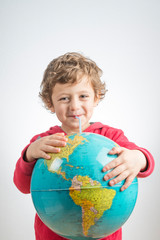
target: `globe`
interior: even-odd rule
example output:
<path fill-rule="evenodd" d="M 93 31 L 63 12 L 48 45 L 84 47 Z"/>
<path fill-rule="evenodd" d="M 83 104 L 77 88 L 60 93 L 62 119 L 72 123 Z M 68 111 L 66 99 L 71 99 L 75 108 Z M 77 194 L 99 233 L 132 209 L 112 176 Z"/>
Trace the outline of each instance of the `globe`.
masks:
<path fill-rule="evenodd" d="M 66 146 L 61 148 L 60 153 L 51 154 L 51 160 L 39 159 L 36 164 L 33 171 L 31 183 L 31 194 L 34 205 L 38 215 L 44 223 L 46 225 L 57 234 L 68 239 L 79 240 L 84 240 L 99 239 L 109 235 L 117 230 L 127 221 L 133 210 L 137 199 L 138 185 L 137 178 L 135 178 L 131 185 L 124 191 L 119 190 L 124 183 L 123 181 L 113 186 L 109 186 L 108 181 L 103 180 L 105 173 L 101 171 L 105 165 L 117 157 L 117 155 L 109 155 L 108 152 L 114 147 L 118 145 L 111 140 L 101 135 L 90 133 L 82 133 L 80 134 L 76 134 L 68 135 L 68 141 Z"/>

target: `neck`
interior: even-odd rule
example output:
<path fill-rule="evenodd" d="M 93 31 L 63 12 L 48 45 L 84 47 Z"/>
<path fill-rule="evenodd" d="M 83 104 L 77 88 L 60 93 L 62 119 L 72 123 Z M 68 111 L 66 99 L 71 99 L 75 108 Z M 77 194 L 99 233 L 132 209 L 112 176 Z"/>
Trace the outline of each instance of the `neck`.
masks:
<path fill-rule="evenodd" d="M 78 128 L 72 129 L 67 129 L 66 127 L 62 126 L 61 125 L 61 129 L 68 135 L 76 133 L 80 133 L 80 129 L 79 128 L 77 129 Z M 90 122 L 88 125 L 83 128 L 83 126 L 81 130 L 82 132 L 90 126 Z"/>

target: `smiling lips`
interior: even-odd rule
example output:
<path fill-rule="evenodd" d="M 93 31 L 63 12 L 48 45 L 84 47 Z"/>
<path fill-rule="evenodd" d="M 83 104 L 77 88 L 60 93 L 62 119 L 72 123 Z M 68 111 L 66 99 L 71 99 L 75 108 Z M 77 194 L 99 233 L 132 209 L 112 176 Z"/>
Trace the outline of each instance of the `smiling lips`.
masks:
<path fill-rule="evenodd" d="M 81 115 L 69 115 L 69 117 L 74 117 L 72 118 L 77 119 L 77 117 L 81 117 Z"/>

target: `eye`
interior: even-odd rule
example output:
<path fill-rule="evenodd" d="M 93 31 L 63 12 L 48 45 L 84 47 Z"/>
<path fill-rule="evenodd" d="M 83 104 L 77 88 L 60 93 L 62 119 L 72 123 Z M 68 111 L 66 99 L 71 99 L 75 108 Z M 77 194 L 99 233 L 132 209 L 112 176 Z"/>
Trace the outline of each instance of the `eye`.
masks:
<path fill-rule="evenodd" d="M 64 102 L 68 102 L 69 101 L 69 97 L 63 97 L 59 99 L 59 101 Z"/>
<path fill-rule="evenodd" d="M 79 96 L 81 97 L 79 98 L 84 99 L 86 99 L 90 96 L 86 94 L 83 94 Z"/>

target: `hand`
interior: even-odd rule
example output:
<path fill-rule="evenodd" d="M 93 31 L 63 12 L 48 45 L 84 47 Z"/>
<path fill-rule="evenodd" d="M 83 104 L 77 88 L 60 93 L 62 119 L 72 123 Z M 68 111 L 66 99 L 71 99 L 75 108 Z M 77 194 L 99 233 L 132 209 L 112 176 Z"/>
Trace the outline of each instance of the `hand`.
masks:
<path fill-rule="evenodd" d="M 30 144 L 26 152 L 26 155 L 25 160 L 29 162 L 31 162 L 35 160 L 36 159 L 40 158 L 44 158 L 49 160 L 51 158 L 49 154 L 47 153 L 56 153 L 60 152 L 60 148 L 58 147 L 63 147 L 65 146 L 68 139 L 64 136 L 64 133 L 57 133 L 55 134 L 37 139 L 37 140 Z"/>
<path fill-rule="evenodd" d="M 115 147 L 108 153 L 111 155 L 117 154 L 119 156 L 113 160 L 105 166 L 102 170 L 104 172 L 110 170 L 112 171 L 108 173 L 104 176 L 104 180 L 108 180 L 114 177 L 116 177 L 109 182 L 110 187 L 120 182 L 125 179 L 125 183 L 124 184 L 121 188 L 121 192 L 122 191 L 128 188 L 132 182 L 139 172 L 145 170 L 145 169 L 147 165 L 147 161 L 145 156 L 141 151 L 137 150 L 130 150 L 123 147 Z"/>

